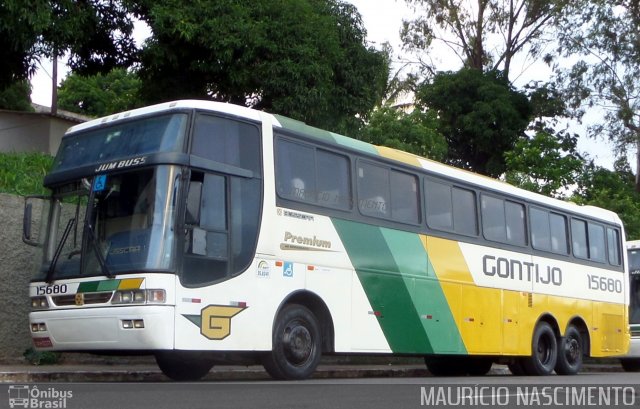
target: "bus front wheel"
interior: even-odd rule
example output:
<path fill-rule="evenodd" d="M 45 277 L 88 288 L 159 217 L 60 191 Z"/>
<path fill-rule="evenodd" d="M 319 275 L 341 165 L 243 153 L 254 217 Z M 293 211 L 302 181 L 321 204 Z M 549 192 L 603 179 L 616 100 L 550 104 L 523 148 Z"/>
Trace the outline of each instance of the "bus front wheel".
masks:
<path fill-rule="evenodd" d="M 532 352 L 531 357 L 523 358 L 521 362 L 526 375 L 548 375 L 552 373 L 556 365 L 558 356 L 558 345 L 555 334 L 552 328 L 548 323 L 541 321 L 535 328 L 532 339 Z"/>
<path fill-rule="evenodd" d="M 171 379 L 177 381 L 195 381 L 200 379 L 206 375 L 212 368 L 214 363 L 210 358 L 197 351 L 160 351 L 155 354 L 156 361 L 159 367 L 164 374 Z"/>
<path fill-rule="evenodd" d="M 312 311 L 301 305 L 291 304 L 284 307 L 277 318 L 273 333 L 272 351 L 264 357 L 263 365 L 268 373 L 275 379 L 305 379 L 311 376 L 317 367 L 321 357 L 321 335 L 320 326 Z"/>

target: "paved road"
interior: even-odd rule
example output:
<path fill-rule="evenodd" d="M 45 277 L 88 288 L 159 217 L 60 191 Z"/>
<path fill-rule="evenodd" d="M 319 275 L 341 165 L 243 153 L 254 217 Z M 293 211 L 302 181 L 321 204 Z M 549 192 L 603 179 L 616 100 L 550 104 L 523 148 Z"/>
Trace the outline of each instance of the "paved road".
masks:
<path fill-rule="evenodd" d="M 433 377 L 403 378 L 321 379 L 293 382 L 284 382 L 259 380 L 226 382 L 212 381 L 196 383 L 143 382 L 138 383 L 49 383 L 28 385 L 31 399 L 37 398 L 30 407 L 58 407 L 68 409 L 109 409 L 144 408 L 163 409 L 272 408 L 276 409 L 301 408 L 365 408 L 369 409 L 442 407 L 506 407 L 510 408 L 562 406 L 566 408 L 581 407 L 640 407 L 640 374 L 614 373 L 589 373 L 575 376 L 519 377 L 504 375 L 477 377 L 437 378 Z M 0 408 L 7 407 L 10 392 L 16 395 L 18 391 L 8 389 L 9 384 L 0 385 Z M 60 402 L 56 406 L 52 406 L 54 401 Z"/>

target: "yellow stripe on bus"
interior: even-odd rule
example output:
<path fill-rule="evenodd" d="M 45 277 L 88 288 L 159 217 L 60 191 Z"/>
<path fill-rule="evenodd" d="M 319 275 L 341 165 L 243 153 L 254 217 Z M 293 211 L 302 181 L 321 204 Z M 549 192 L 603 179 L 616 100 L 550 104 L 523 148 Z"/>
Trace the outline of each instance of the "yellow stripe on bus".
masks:
<path fill-rule="evenodd" d="M 133 278 L 129 279 L 122 279 L 118 287 L 118 290 L 125 290 L 138 289 L 142 286 L 141 285 L 144 280 L 144 278 Z"/>

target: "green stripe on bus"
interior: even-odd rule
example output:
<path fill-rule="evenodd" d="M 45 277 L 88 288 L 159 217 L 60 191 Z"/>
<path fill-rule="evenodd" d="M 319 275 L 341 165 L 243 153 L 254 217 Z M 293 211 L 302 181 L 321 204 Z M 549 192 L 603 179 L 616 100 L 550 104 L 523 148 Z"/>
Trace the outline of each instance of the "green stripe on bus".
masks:
<path fill-rule="evenodd" d="M 378 151 L 374 145 L 338 134 L 314 127 L 308 125 L 303 122 L 279 115 L 274 115 L 284 129 L 286 129 L 301 133 L 330 143 L 344 146 L 374 155 L 379 155 Z"/>
<path fill-rule="evenodd" d="M 331 143 L 335 143 L 334 139 L 331 132 L 310 126 L 301 121 L 296 120 L 279 115 L 274 115 L 280 123 L 284 129 L 287 129 L 292 131 L 297 132 L 323 140 Z"/>
<path fill-rule="evenodd" d="M 466 353 L 461 335 L 449 306 L 445 295 L 434 271 L 419 235 L 402 231 L 382 228 L 381 230 L 384 237 L 408 289 L 414 306 L 419 316 L 421 324 L 432 346 L 434 352 L 459 353 Z"/>
<path fill-rule="evenodd" d="M 78 288 L 77 293 L 81 293 L 96 292 L 98 287 L 99 282 L 95 281 L 91 282 L 81 282 Z"/>
<path fill-rule="evenodd" d="M 113 291 L 117 290 L 121 280 L 106 280 L 98 282 L 98 286 L 97 290 L 98 292 L 107 291 Z"/>
<path fill-rule="evenodd" d="M 417 353 L 422 354 L 432 353 L 433 350 L 414 305 L 408 288 L 384 236 L 378 227 L 364 224 L 334 219 L 333 223 L 340 236 L 370 303 L 373 309 L 380 314 L 378 320 L 385 336 L 393 352 L 400 353 Z"/>
<path fill-rule="evenodd" d="M 338 134 L 332 133 L 332 135 L 336 143 L 340 145 L 344 146 L 361 151 L 371 154 L 378 155 L 379 157 L 379 153 L 375 146 L 371 144 L 344 136 Z"/>

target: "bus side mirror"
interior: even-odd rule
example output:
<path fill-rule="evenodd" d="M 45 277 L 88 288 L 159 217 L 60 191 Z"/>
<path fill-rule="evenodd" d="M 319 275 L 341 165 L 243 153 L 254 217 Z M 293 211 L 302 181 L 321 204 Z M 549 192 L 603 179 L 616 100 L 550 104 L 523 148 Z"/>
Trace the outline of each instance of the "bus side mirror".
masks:
<path fill-rule="evenodd" d="M 34 223 L 33 214 L 34 204 L 40 204 L 35 202 L 46 198 L 43 196 L 25 196 L 25 202 L 23 218 L 23 230 L 22 239 L 24 243 L 31 246 L 39 247 L 43 244 L 40 241 L 38 225 L 39 225 L 39 220 Z M 34 224 L 36 225 L 36 229 L 34 229 Z"/>
<path fill-rule="evenodd" d="M 201 197 L 202 193 L 202 187 L 203 183 L 199 181 L 189 181 L 189 189 L 187 199 L 185 221 L 185 225 L 194 225 L 198 226 L 200 222 Z"/>

